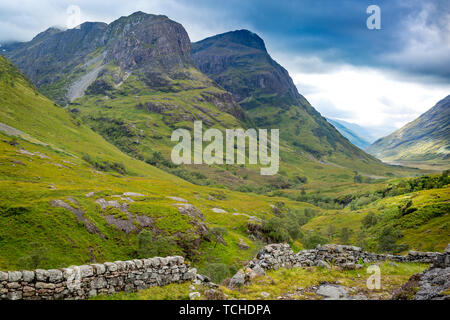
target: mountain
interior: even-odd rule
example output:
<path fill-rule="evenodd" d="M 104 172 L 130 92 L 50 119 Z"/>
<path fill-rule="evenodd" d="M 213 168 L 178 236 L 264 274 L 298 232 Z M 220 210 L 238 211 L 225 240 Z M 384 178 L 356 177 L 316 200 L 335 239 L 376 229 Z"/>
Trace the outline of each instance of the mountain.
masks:
<path fill-rule="evenodd" d="M 357 167 L 367 171 L 369 166 L 360 165 L 361 163 L 378 164 L 377 160 L 354 146 L 320 115 L 298 91 L 286 70 L 270 57 L 263 40 L 257 35 L 247 30 L 238 30 L 213 36 L 192 44 L 192 56 L 197 67 L 231 93 L 242 107 L 248 111 L 249 115 L 258 126 L 263 127 L 281 128 L 280 137 L 301 153 L 306 153 L 322 161 L 333 162 L 339 165 Z"/>
<path fill-rule="evenodd" d="M 174 143 L 170 141 L 171 132 L 178 128 L 193 128 L 193 120 L 202 120 L 205 128 L 215 126 L 221 129 L 248 126 L 249 119 L 244 110 L 237 104 L 232 95 L 194 67 L 190 52 L 190 40 L 183 26 L 163 16 L 137 12 L 129 16 L 120 18 L 110 24 L 86 22 L 79 29 L 59 30 L 51 28 L 36 36 L 32 41 L 15 45 L 4 53 L 28 75 L 42 92 L 59 103 L 67 106 L 73 116 L 86 123 L 120 149 L 136 158 L 163 167 L 178 175 L 201 184 L 211 183 L 207 177 L 219 178 L 228 184 L 238 185 L 247 182 L 222 168 L 210 168 L 206 166 L 191 166 L 187 168 L 171 168 L 170 153 Z"/>
<path fill-rule="evenodd" d="M 232 275 L 243 262 L 250 260 L 261 247 L 261 241 L 254 238 L 260 232 L 275 239 L 285 239 L 286 235 L 300 236 L 294 231 L 312 218 L 311 224 L 323 226 L 332 222 L 354 228 L 364 216 L 350 207 L 372 212 L 375 208 L 371 202 L 366 209 L 365 204 L 393 194 L 402 199 L 379 204 L 380 215 L 393 212 L 385 210 L 384 205 L 400 208 L 398 204 L 407 201 L 400 193 L 419 188 L 436 188 L 447 183 L 436 176 L 433 183 L 425 182 L 431 179 L 419 177 L 416 182 L 404 180 L 396 187 L 389 186 L 375 194 L 372 189 L 385 184 L 354 184 L 349 190 L 347 182 L 340 187 L 334 184 L 327 188 L 308 189 L 303 199 L 314 199 L 321 207 L 279 196 L 266 196 L 192 184 L 123 153 L 67 110 L 62 108 L 41 94 L 28 78 L 6 59 L 0 56 L 0 166 L 0 267 L 1 271 L 43 268 L 61 268 L 73 265 L 147 257 L 180 254 L 188 258 L 200 270 L 219 280 Z M 408 229 L 414 228 L 413 233 L 407 233 L 408 242 L 418 248 L 422 243 L 441 247 L 447 243 L 442 236 L 442 227 L 449 218 L 445 214 L 447 189 L 433 189 L 419 198 L 416 193 L 410 195 L 419 214 L 411 213 L 401 219 L 415 219 L 410 223 L 401 224 Z M 354 203 L 341 211 L 334 201 L 340 199 Z M 213 228 L 222 230 L 220 241 L 215 241 L 212 235 Z M 418 230 L 426 234 L 426 243 L 414 236 Z M 263 220 L 270 221 L 266 230 L 257 227 Z M 319 236 L 306 233 L 305 240 Z M 327 201 L 333 203 L 331 210 L 326 209 Z M 142 242 L 148 243 L 150 237 L 150 247 L 142 247 Z M 425 207 L 425 201 L 430 202 L 433 208 Z M 379 224 L 384 225 L 387 220 L 383 219 Z M 351 242 L 356 241 L 356 231 Z M 217 273 L 217 264 L 222 265 Z"/>
<path fill-rule="evenodd" d="M 301 97 L 287 71 L 270 57 L 267 51 L 263 40 L 257 35 L 247 30 L 239 30 L 214 36 L 192 44 L 192 56 L 199 69 L 216 81 L 228 91 L 232 93 L 241 106 L 248 110 L 269 104 L 280 104 L 287 105 L 296 103 Z"/>
<path fill-rule="evenodd" d="M 369 142 L 347 127 L 344 123 L 339 120 L 334 119 L 326 118 L 328 122 L 329 122 L 345 137 L 352 143 L 358 147 L 362 149 L 366 149 L 370 144 L 370 142 Z"/>
<path fill-rule="evenodd" d="M 10 135 L 19 137 L 29 142 L 75 159 L 80 158 L 84 155 L 100 159 L 104 162 L 111 162 L 122 163 L 129 168 L 130 174 L 139 175 L 149 175 L 168 180 L 171 176 L 160 170 L 135 159 L 123 153 L 85 125 L 78 121 L 69 113 L 41 94 L 29 79 L 24 75 L 10 62 L 0 55 L 0 102 L 2 106 L 0 110 L 0 132 Z"/>
<path fill-rule="evenodd" d="M 374 142 L 367 150 L 375 156 L 385 161 L 413 161 L 442 161 L 448 165 L 450 164 L 450 95 L 440 101 L 433 107 L 416 119 L 389 135 Z"/>
<path fill-rule="evenodd" d="M 391 129 L 389 132 L 389 128 L 371 127 L 364 127 L 357 124 L 339 119 L 331 119 L 339 123 L 344 126 L 348 129 L 352 131 L 357 135 L 371 144 L 372 143 L 379 138 L 393 131 Z M 387 132 L 385 131 L 388 130 Z"/>
<path fill-rule="evenodd" d="M 122 17 L 108 25 L 100 22 L 88 22 L 81 24 L 79 28 L 64 30 L 50 28 L 39 34 L 29 42 L 14 45 L 3 54 L 8 57 L 26 73 L 40 90 L 59 103 L 66 104 L 84 95 L 88 87 L 93 91 L 107 91 L 120 86 L 132 73 L 139 76 L 139 80 L 151 87 L 167 91 L 169 86 L 175 86 L 174 80 L 189 80 L 198 81 L 204 87 L 213 84 L 210 80 L 191 69 L 192 63 L 190 56 L 190 40 L 183 27 L 165 16 L 149 15 L 142 12 L 137 12 L 127 17 Z M 238 107 L 229 96 L 222 98 L 225 110 L 238 116 L 243 116 Z M 227 92 L 220 92 L 226 96 Z"/>
<path fill-rule="evenodd" d="M 32 41 L 9 46 L 4 53 L 23 71 L 44 94 L 65 107 L 71 117 L 88 126 L 125 153 L 199 185 L 220 185 L 235 189 L 264 191 L 295 186 L 306 181 L 335 181 L 338 175 L 342 181 L 353 181 L 354 170 L 369 175 L 384 176 L 388 173 L 403 174 L 402 169 L 394 168 L 386 165 L 354 146 L 320 115 L 298 92 L 287 71 L 270 57 L 261 38 L 253 33 L 243 30 L 220 35 L 192 44 L 182 25 L 164 16 L 137 12 L 107 24 L 99 22 L 85 22 L 77 29 L 62 30 L 51 28 L 39 34 Z M 202 120 L 204 128 L 214 127 L 223 131 L 227 128 L 244 128 L 255 127 L 280 129 L 280 172 L 273 176 L 260 176 L 260 165 L 252 166 L 188 165 L 174 166 L 170 160 L 171 151 L 175 143 L 170 140 L 173 130 L 180 128 L 193 129 L 193 120 Z"/>

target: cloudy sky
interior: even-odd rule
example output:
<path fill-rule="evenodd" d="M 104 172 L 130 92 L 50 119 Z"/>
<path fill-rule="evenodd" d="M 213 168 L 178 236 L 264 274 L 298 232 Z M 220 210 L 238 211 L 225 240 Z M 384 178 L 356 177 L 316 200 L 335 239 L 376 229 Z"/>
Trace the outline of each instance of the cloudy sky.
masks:
<path fill-rule="evenodd" d="M 263 38 L 271 56 L 288 70 L 299 90 L 324 116 L 346 120 L 372 129 L 376 136 L 382 136 L 414 119 L 450 93 L 450 0 L 370 0 L 294 0 L 290 1 L 274 0 L 230 0 L 221 2 L 209 0 L 78 0 L 18 0 L 0 2 L 0 43 L 19 40 L 26 41 L 50 26 L 70 26 L 74 21 L 68 8 L 72 5 L 79 6 L 81 21 L 99 21 L 110 22 L 121 16 L 140 10 L 148 13 L 163 14 L 183 24 L 194 42 L 215 34 L 238 29 L 248 29 L 258 34 Z M 381 30 L 368 30 L 366 20 L 371 15 L 365 12 L 369 5 L 379 5 L 381 12 Z"/>

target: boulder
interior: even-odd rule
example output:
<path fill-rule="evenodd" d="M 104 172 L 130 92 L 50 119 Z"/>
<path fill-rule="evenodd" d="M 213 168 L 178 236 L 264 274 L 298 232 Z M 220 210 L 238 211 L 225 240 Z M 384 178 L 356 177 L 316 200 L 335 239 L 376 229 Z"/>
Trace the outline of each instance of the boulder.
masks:
<path fill-rule="evenodd" d="M 319 260 L 317 263 L 317 266 L 320 267 L 324 267 L 328 269 L 331 269 L 331 267 L 327 262 L 323 260 Z"/>
<path fill-rule="evenodd" d="M 18 271 L 11 271 L 13 272 L 8 272 L 8 281 L 11 282 L 16 282 L 22 279 L 22 272 Z"/>
<path fill-rule="evenodd" d="M 31 282 L 33 281 L 35 277 L 35 273 L 32 271 L 22 271 L 23 281 L 27 282 Z"/>
<path fill-rule="evenodd" d="M 240 239 L 240 240 L 238 244 L 239 249 L 244 250 L 248 250 L 250 247 L 242 240 L 244 239 Z"/>
<path fill-rule="evenodd" d="M 245 283 L 245 275 L 243 271 L 241 270 L 239 270 L 231 279 L 229 283 L 229 287 L 232 288 L 238 288 L 244 285 Z"/>
<path fill-rule="evenodd" d="M 200 293 L 198 292 L 193 292 L 189 293 L 189 299 L 192 300 L 198 300 L 200 297 Z"/>
<path fill-rule="evenodd" d="M 63 278 L 63 274 L 60 270 L 54 269 L 50 269 L 52 270 L 48 270 L 49 282 L 55 283 L 61 281 Z"/>

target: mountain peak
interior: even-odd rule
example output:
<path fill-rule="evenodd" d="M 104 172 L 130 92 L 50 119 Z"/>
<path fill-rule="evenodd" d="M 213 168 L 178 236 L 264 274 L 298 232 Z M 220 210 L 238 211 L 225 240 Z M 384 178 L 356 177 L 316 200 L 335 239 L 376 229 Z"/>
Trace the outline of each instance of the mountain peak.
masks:
<path fill-rule="evenodd" d="M 142 11 L 137 11 L 127 16 L 122 16 L 116 20 L 112 22 L 111 21 L 110 27 L 113 28 L 116 26 L 122 27 L 125 25 L 130 25 L 131 27 L 140 23 L 147 20 L 158 20 L 158 19 L 162 20 L 167 19 L 165 20 L 170 20 L 167 16 L 163 15 L 161 15 L 149 14 Z"/>
<path fill-rule="evenodd" d="M 59 27 L 53 26 L 52 26 L 41 32 L 36 35 L 31 41 L 41 39 L 47 36 L 50 36 L 60 32 L 63 32 L 64 30 L 64 29 Z"/>
<path fill-rule="evenodd" d="M 227 36 L 235 42 L 252 48 L 267 51 L 263 39 L 256 34 L 246 29 L 240 29 L 242 30 L 237 30 L 229 32 L 224 34 L 224 36 Z"/>
<path fill-rule="evenodd" d="M 151 14 L 141 11 L 137 11 L 126 17 L 154 17 L 169 18 L 165 15 Z"/>
<path fill-rule="evenodd" d="M 95 72 L 90 75 L 88 83 L 95 79 L 94 75 L 106 64 L 118 65 L 123 70 L 129 71 L 143 68 L 164 73 L 175 72 L 193 64 L 190 55 L 190 40 L 186 31 L 182 25 L 162 15 L 147 14 L 141 11 L 137 11 L 127 16 L 123 16 L 109 24 L 102 22 L 85 22 L 76 28 L 64 30 L 50 28 L 36 36 L 32 41 L 8 46 L 5 50 L 5 54 L 15 63 L 40 87 L 44 85 L 51 85 L 75 70 L 83 73 L 87 65 L 95 64 Z M 54 91 L 48 95 L 62 104 L 67 103 L 66 89 Z"/>
<path fill-rule="evenodd" d="M 205 45 L 206 47 L 220 41 L 221 43 L 238 44 L 238 45 L 263 51 L 267 52 L 263 39 L 256 34 L 246 29 L 241 29 L 239 30 L 231 31 L 213 36 L 197 42 L 198 45 L 201 46 Z"/>
<path fill-rule="evenodd" d="M 297 103 L 300 96 L 287 71 L 270 57 L 267 51 L 263 40 L 256 34 L 248 30 L 243 29 L 228 32 L 204 39 L 191 45 L 191 52 L 195 63 L 198 68 L 234 95 L 237 101 L 240 101 L 242 106 L 247 109 L 253 108 L 260 103 L 258 101 L 274 94 L 282 99 L 284 103 L 290 104 Z"/>
<path fill-rule="evenodd" d="M 190 40 L 186 31 L 182 25 L 170 19 L 163 15 L 157 15 L 149 14 L 139 11 L 126 17 L 122 17 L 110 24 L 106 32 L 105 36 L 107 43 L 107 53 L 105 59 L 106 62 L 115 61 L 122 69 L 127 70 L 146 65 L 158 66 L 166 71 L 170 71 L 191 64 L 190 53 Z"/>

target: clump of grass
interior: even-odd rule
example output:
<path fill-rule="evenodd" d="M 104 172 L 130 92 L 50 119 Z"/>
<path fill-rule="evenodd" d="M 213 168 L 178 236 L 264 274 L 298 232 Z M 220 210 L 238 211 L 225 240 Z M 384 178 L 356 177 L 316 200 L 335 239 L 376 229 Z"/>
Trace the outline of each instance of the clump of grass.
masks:
<path fill-rule="evenodd" d="M 114 171 L 120 174 L 126 174 L 127 172 L 126 168 L 125 167 L 122 163 L 110 161 L 108 160 L 103 160 L 99 158 L 93 159 L 90 155 L 86 154 L 83 154 L 82 159 L 91 165 L 98 170 L 103 171 Z"/>
<path fill-rule="evenodd" d="M 111 295 L 100 295 L 96 297 L 91 298 L 91 300 L 189 300 L 189 287 L 191 284 L 190 282 L 180 283 L 182 284 L 175 283 L 160 287 L 158 286 L 152 287 L 133 293 L 118 293 Z"/>

